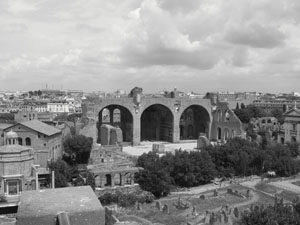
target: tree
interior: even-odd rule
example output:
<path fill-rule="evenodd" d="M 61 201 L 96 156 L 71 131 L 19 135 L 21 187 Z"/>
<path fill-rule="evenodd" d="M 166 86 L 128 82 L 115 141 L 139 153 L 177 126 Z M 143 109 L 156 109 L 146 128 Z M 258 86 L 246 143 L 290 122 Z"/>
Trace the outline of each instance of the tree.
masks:
<path fill-rule="evenodd" d="M 276 118 L 280 124 L 283 124 L 284 122 L 284 118 L 283 113 L 282 111 L 278 109 L 275 109 L 271 111 L 272 116 Z"/>
<path fill-rule="evenodd" d="M 167 172 L 163 170 L 153 171 L 148 170 L 144 170 L 139 172 L 135 178 L 136 180 L 139 184 L 142 189 L 151 192 L 154 196 L 158 198 L 163 196 L 167 196 L 170 192 L 171 187 L 172 183 L 172 179 L 171 178 Z"/>
<path fill-rule="evenodd" d="M 14 121 L 14 114 L 12 113 L 0 113 L 0 118 L 1 120 Z"/>
<path fill-rule="evenodd" d="M 245 103 L 241 103 L 241 109 L 245 109 L 246 108 L 244 104 Z"/>
<path fill-rule="evenodd" d="M 236 105 L 236 110 L 240 109 L 238 101 Z"/>
<path fill-rule="evenodd" d="M 91 137 L 87 137 L 83 135 L 75 135 L 65 140 L 64 144 L 64 148 L 65 154 L 66 152 L 65 158 L 69 159 L 70 164 L 73 161 L 74 164 L 87 164 L 89 159 L 92 146 L 93 142 L 93 140 Z"/>
<path fill-rule="evenodd" d="M 51 162 L 49 166 L 50 170 L 55 172 L 55 187 L 57 188 L 62 187 L 66 187 L 68 186 L 67 182 L 70 180 L 74 173 L 76 173 L 76 170 L 68 165 L 65 161 L 61 160 L 57 160 L 56 162 Z"/>

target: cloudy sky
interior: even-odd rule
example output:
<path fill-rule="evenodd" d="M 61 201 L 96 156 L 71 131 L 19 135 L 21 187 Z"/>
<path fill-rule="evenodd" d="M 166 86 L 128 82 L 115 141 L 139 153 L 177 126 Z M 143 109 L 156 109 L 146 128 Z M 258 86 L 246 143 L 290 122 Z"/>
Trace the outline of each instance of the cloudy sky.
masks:
<path fill-rule="evenodd" d="M 146 93 L 162 90 L 171 90 L 176 86 L 178 90 L 199 92 L 214 91 L 242 91 L 285 92 L 300 91 L 300 0 L 294 0 L 92 0 L 0 0 L 0 90 L 35 90 L 44 88 L 48 83 L 48 88 L 65 89 L 102 90 L 111 92 L 120 89 L 128 92 L 135 86 L 141 86 Z"/>

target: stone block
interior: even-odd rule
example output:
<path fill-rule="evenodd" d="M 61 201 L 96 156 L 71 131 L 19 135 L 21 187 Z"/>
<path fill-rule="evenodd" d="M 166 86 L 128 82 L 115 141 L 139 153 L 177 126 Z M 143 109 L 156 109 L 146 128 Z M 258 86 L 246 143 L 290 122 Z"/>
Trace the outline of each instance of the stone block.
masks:
<path fill-rule="evenodd" d="M 105 211 L 97 197 L 90 186 L 82 186 L 80 187 L 72 187 L 53 189 L 45 189 L 37 191 L 24 191 L 21 196 L 20 203 L 17 214 L 17 225 L 34 225 L 38 224 L 49 225 L 57 225 L 57 215 L 62 212 L 67 212 L 71 225 L 95 224 L 104 225 L 105 223 Z"/>
<path fill-rule="evenodd" d="M 162 211 L 162 205 L 160 201 L 156 201 L 156 208 L 160 211 Z"/>
<path fill-rule="evenodd" d="M 109 145 L 110 143 L 110 133 L 112 132 L 110 132 L 113 127 L 110 125 L 101 125 L 100 129 L 100 133 L 101 145 Z"/>
<path fill-rule="evenodd" d="M 238 208 L 236 206 L 234 209 L 234 213 L 233 211 L 235 217 L 238 218 L 240 213 L 239 212 Z"/>
<path fill-rule="evenodd" d="M 214 197 L 218 196 L 218 191 L 216 190 L 214 190 L 213 195 Z"/>
<path fill-rule="evenodd" d="M 169 208 L 167 204 L 165 204 L 162 209 L 162 212 L 168 214 L 169 214 Z"/>
<path fill-rule="evenodd" d="M 110 145 L 115 145 L 123 142 L 123 136 L 122 131 L 121 129 L 117 127 L 113 127 L 112 129 L 111 127 L 110 134 Z"/>
<path fill-rule="evenodd" d="M 228 194 L 233 194 L 233 190 L 230 188 L 228 188 L 227 191 Z"/>
<path fill-rule="evenodd" d="M 165 145 L 163 144 L 152 144 L 152 151 L 155 153 L 164 153 L 165 151 Z"/>
<path fill-rule="evenodd" d="M 201 134 L 198 139 L 197 142 L 197 149 L 202 149 L 209 145 L 209 141 L 207 137 L 206 138 L 205 134 Z"/>

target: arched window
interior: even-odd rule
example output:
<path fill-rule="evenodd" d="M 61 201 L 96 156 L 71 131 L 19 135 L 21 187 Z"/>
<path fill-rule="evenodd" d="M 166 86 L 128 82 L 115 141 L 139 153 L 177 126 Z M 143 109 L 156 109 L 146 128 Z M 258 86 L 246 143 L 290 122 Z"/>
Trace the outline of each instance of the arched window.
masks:
<path fill-rule="evenodd" d="M 220 109 L 218 112 L 218 121 L 222 121 L 222 111 Z"/>
<path fill-rule="evenodd" d="M 31 140 L 28 136 L 25 140 L 26 146 L 31 146 Z"/>
<path fill-rule="evenodd" d="M 19 145 L 23 145 L 22 140 L 21 136 L 20 138 L 19 136 L 18 141 Z"/>
<path fill-rule="evenodd" d="M 220 127 L 216 130 L 218 130 L 218 138 L 216 139 L 221 140 L 221 128 Z"/>
<path fill-rule="evenodd" d="M 102 123 L 110 123 L 110 109 L 109 111 L 106 107 L 104 110 L 103 108 L 102 115 Z"/>
<path fill-rule="evenodd" d="M 115 109 L 113 112 L 113 121 L 114 123 L 118 123 L 121 122 L 121 111 L 119 109 Z"/>
<path fill-rule="evenodd" d="M 225 116 L 225 121 L 229 121 L 230 119 L 230 115 L 228 111 L 226 111 Z"/>

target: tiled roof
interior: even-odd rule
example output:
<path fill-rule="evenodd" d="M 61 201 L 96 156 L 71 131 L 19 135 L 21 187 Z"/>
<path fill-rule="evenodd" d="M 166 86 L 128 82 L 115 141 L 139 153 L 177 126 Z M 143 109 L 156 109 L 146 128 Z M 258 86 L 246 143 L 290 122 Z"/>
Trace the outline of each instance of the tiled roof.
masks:
<path fill-rule="evenodd" d="M 19 145 L 3 145 L 5 146 L 1 146 L 0 149 L 0 153 L 18 153 L 29 149 L 31 148 Z"/>
<path fill-rule="evenodd" d="M 42 122 L 38 120 L 31 120 L 29 121 L 22 122 L 18 123 L 20 124 L 38 132 L 46 135 L 49 136 L 56 134 L 61 132 L 62 131 L 52 126 L 48 125 L 47 124 Z"/>

